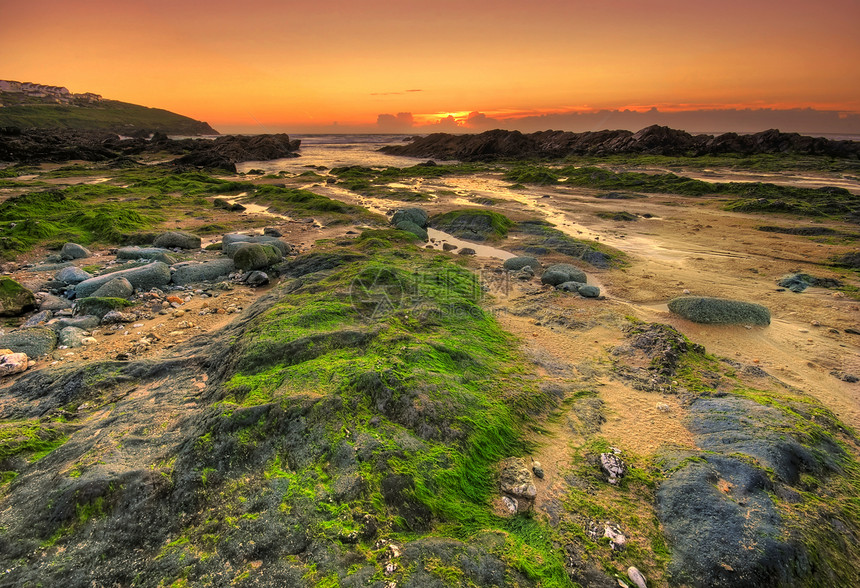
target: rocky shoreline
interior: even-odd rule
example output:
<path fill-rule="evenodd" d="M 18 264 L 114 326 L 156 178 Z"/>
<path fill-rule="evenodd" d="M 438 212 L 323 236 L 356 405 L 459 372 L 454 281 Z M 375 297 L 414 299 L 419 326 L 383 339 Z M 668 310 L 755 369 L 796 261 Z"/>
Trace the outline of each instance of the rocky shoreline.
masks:
<path fill-rule="evenodd" d="M 494 130 L 476 134 L 458 134 L 438 133 L 414 138 L 406 144 L 382 147 L 380 151 L 390 155 L 435 158 L 444 160 L 483 161 L 498 159 L 557 158 L 575 155 L 594 155 L 599 156 L 641 154 L 672 156 L 694 156 L 732 154 L 750 155 L 767 154 L 814 155 L 856 159 L 860 158 L 860 143 L 852 141 L 838 141 L 770 130 L 747 135 L 728 133 L 716 136 L 708 135 L 692 135 L 683 131 L 655 125 L 636 132 L 617 130 L 578 133 L 558 131 L 546 131 L 524 134 L 517 131 Z"/>
<path fill-rule="evenodd" d="M 13 127 L 0 128 L 0 161 L 21 164 L 58 163 L 76 160 L 95 162 L 115 162 L 116 166 L 125 167 L 137 165 L 133 158 L 145 154 L 167 153 L 179 156 L 170 163 L 179 167 L 215 169 L 236 172 L 236 163 L 247 161 L 260 161 L 299 156 L 300 140 L 291 140 L 287 134 L 256 135 L 252 136 L 226 135 L 211 139 L 171 139 L 160 132 L 149 136 L 124 138 L 109 132 L 45 129 L 21 129 Z"/>

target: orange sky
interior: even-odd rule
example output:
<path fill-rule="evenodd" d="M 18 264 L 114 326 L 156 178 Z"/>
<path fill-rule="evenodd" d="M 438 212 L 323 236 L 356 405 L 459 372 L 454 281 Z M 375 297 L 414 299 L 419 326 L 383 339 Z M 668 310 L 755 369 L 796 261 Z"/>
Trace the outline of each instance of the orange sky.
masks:
<path fill-rule="evenodd" d="M 661 110 L 732 107 L 809 107 L 860 113 L 860 0 L 779 1 L 629 0 L 433 0 L 222 1 L 33 1 L 4 3 L 0 16 L 0 78 L 63 85 L 75 92 L 93 91 L 109 98 L 168 109 L 208 122 L 223 132 L 311 130 L 337 122 L 342 125 L 375 125 L 379 114 L 412 113 L 414 122 L 425 123 L 451 113 L 461 121 L 474 110 L 498 119 L 539 113 L 658 106 Z"/>

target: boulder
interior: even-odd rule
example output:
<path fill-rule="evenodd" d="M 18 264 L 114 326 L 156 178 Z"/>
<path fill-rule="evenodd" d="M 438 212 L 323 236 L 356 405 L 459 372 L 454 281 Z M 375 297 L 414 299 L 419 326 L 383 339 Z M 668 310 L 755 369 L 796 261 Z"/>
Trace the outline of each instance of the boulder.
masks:
<path fill-rule="evenodd" d="M 264 236 L 268 236 L 278 238 L 283 236 L 280 230 L 274 227 L 265 227 L 263 231 Z"/>
<path fill-rule="evenodd" d="M 254 243 L 244 243 L 237 248 L 233 256 L 233 262 L 237 269 L 244 271 L 250 271 L 263 269 L 269 266 L 269 259 L 262 245 Z"/>
<path fill-rule="evenodd" d="M 22 372 L 28 368 L 29 363 L 27 355 L 24 353 L 8 353 L 0 355 L 0 377 Z"/>
<path fill-rule="evenodd" d="M 521 256 L 510 258 L 504 261 L 503 265 L 504 269 L 514 271 L 520 270 L 525 267 L 529 267 L 534 271 L 539 270 L 542 266 L 537 258 L 530 256 Z"/>
<path fill-rule="evenodd" d="M 160 261 L 169 265 L 176 264 L 176 258 L 172 256 L 168 250 L 157 247 L 139 247 L 133 246 L 131 247 L 124 247 L 117 250 L 116 259 L 132 260 L 145 259 L 156 261 Z"/>
<path fill-rule="evenodd" d="M 694 322 L 708 324 L 746 324 L 766 326 L 770 324 L 771 317 L 768 308 L 758 304 L 727 299 L 703 297 L 680 297 L 669 301 L 668 306 L 670 311 Z"/>
<path fill-rule="evenodd" d="M 134 294 L 134 288 L 130 282 L 124 277 L 118 277 L 100 286 L 97 290 L 91 294 L 92 297 L 109 298 L 128 298 Z"/>
<path fill-rule="evenodd" d="M 55 279 L 66 284 L 74 285 L 94 277 L 91 274 L 77 267 L 69 266 L 64 268 L 55 274 Z"/>
<path fill-rule="evenodd" d="M 191 283 L 210 281 L 216 281 L 220 278 L 228 276 L 231 272 L 235 271 L 235 265 L 233 260 L 229 259 L 218 259 L 201 263 L 189 262 L 176 266 L 172 279 L 173 283 L 179 285 L 185 285 Z"/>
<path fill-rule="evenodd" d="M 645 577 L 636 567 L 630 566 L 627 571 L 628 578 L 632 581 L 637 588 L 647 588 L 647 583 Z"/>
<path fill-rule="evenodd" d="M 20 316 L 36 308 L 36 300 L 32 291 L 27 289 L 17 282 L 9 278 L 0 278 L 0 317 L 11 317 Z"/>
<path fill-rule="evenodd" d="M 254 243 L 273 246 L 278 249 L 284 257 L 291 252 L 291 246 L 276 237 L 267 235 L 256 235 L 254 236 L 236 233 L 226 234 L 222 237 L 222 251 L 231 258 L 240 243 Z"/>
<path fill-rule="evenodd" d="M 84 330 L 91 330 L 99 325 L 100 321 L 100 317 L 93 315 L 82 315 L 74 317 L 67 317 L 56 319 L 49 324 L 54 330 L 60 331 L 67 327 L 75 327 Z"/>
<path fill-rule="evenodd" d="M 112 324 L 134 322 L 138 317 L 132 313 L 126 313 L 116 310 L 111 310 L 104 315 L 101 320 L 101 324 Z"/>
<path fill-rule="evenodd" d="M 83 339 L 89 335 L 86 330 L 77 327 L 69 326 L 61 329 L 58 336 L 59 340 L 59 345 L 70 348 L 75 348 L 83 345 Z"/>
<path fill-rule="evenodd" d="M 22 324 L 20 328 L 28 328 L 45 326 L 47 322 L 53 318 L 53 313 L 49 310 L 43 310 L 31 316 Z"/>
<path fill-rule="evenodd" d="M 255 286 L 253 287 L 264 285 L 269 283 L 269 276 L 265 272 L 259 271 L 254 271 L 246 278 L 245 283 L 250 286 Z"/>
<path fill-rule="evenodd" d="M 429 222 L 429 215 L 423 209 L 416 207 L 411 207 L 409 208 L 399 209 L 392 215 L 391 223 L 396 226 L 400 221 L 408 221 L 413 223 L 419 227 L 426 229 Z"/>
<path fill-rule="evenodd" d="M 582 296 L 586 298 L 596 298 L 600 296 L 600 289 L 593 285 L 583 284 L 578 287 L 578 293 Z"/>
<path fill-rule="evenodd" d="M 411 233 L 415 235 L 424 241 L 428 241 L 428 233 L 423 227 L 409 220 L 401 220 L 394 225 L 399 230 Z"/>
<path fill-rule="evenodd" d="M 153 244 L 158 248 L 169 248 L 196 249 L 201 247 L 202 241 L 200 237 L 186 232 L 178 231 L 168 231 L 157 236 Z"/>
<path fill-rule="evenodd" d="M 124 308 L 130 305 L 129 301 L 123 298 L 111 298 L 87 297 L 77 301 L 75 305 L 76 313 L 84 315 L 93 315 L 100 319 L 110 312 Z"/>
<path fill-rule="evenodd" d="M 81 245 L 69 242 L 63 245 L 60 254 L 62 259 L 70 260 L 86 258 L 90 257 L 93 254 L 87 249 Z"/>
<path fill-rule="evenodd" d="M 476 250 L 472 248 L 467 247 L 463 247 L 465 248 L 461 248 L 458 252 L 458 255 L 462 255 L 464 256 L 468 255 L 473 256 L 477 254 Z"/>
<path fill-rule="evenodd" d="M 56 311 L 71 308 L 72 304 L 68 299 L 46 293 L 40 294 L 41 300 L 39 307 L 39 311 Z"/>
<path fill-rule="evenodd" d="M 0 348 L 13 350 L 13 352 L 24 353 L 30 358 L 34 358 L 46 355 L 55 349 L 57 341 L 57 334 L 51 329 L 43 327 L 36 327 L 16 331 L 0 336 Z"/>
<path fill-rule="evenodd" d="M 542 283 L 554 286 L 567 282 L 577 282 L 585 284 L 587 281 L 587 276 L 581 269 L 569 264 L 555 264 L 548 267 L 543 274 L 541 278 Z"/>
<path fill-rule="evenodd" d="M 555 287 L 556 289 L 568 292 L 577 293 L 580 287 L 586 285 L 582 283 L 575 281 L 571 281 L 567 282 L 564 282 Z"/>
<path fill-rule="evenodd" d="M 154 287 L 162 287 L 168 284 L 171 278 L 169 267 L 164 262 L 154 262 L 149 264 L 92 278 L 79 283 L 75 288 L 76 297 L 81 298 L 91 296 L 98 288 L 110 281 L 119 277 L 126 278 L 135 289 L 148 290 Z"/>

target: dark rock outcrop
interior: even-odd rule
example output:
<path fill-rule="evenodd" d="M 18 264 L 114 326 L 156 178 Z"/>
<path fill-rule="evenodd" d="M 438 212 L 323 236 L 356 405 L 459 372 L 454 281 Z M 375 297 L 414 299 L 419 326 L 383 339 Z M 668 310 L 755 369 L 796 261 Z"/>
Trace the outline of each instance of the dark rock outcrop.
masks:
<path fill-rule="evenodd" d="M 860 157 L 860 143 L 851 141 L 836 141 L 773 130 L 747 135 L 728 133 L 719 136 L 695 135 L 661 126 L 653 125 L 635 133 L 623 130 L 609 130 L 579 133 L 550 130 L 527 134 L 517 131 L 495 130 L 469 135 L 438 133 L 416 138 L 407 144 L 382 147 L 381 151 L 391 155 L 472 161 L 506 158 L 521 158 L 542 157 L 553 158 L 575 155 L 645 154 L 675 156 L 686 155 L 710 155 L 732 153 L 747 155 L 788 153 L 802 155 L 819 155 L 855 159 Z"/>

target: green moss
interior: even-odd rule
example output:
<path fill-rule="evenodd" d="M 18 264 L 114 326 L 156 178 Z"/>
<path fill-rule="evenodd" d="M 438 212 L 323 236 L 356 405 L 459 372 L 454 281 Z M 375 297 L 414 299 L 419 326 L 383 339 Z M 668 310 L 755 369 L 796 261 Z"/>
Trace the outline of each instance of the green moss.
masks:
<path fill-rule="evenodd" d="M 75 305 L 79 314 L 92 315 L 102 317 L 109 312 L 115 310 L 121 310 L 134 304 L 128 300 L 122 298 L 104 297 L 86 297 L 76 301 Z"/>
<path fill-rule="evenodd" d="M 459 237 L 467 238 L 475 236 L 492 241 L 497 241 L 506 237 L 510 229 L 514 226 L 514 222 L 507 217 L 494 211 L 470 209 L 460 209 L 433 216 L 430 220 L 430 225 Z"/>
<path fill-rule="evenodd" d="M 0 422 L 0 462 L 20 454 L 25 454 L 30 461 L 38 461 L 66 442 L 69 438 L 56 428 L 39 422 L 35 420 L 29 421 L 10 421 Z"/>

